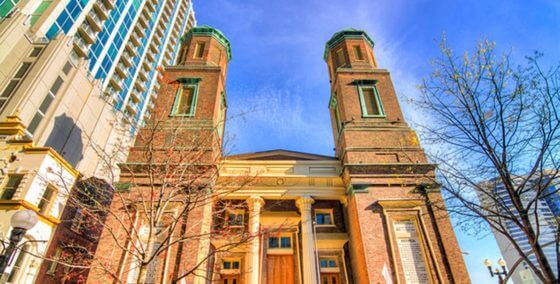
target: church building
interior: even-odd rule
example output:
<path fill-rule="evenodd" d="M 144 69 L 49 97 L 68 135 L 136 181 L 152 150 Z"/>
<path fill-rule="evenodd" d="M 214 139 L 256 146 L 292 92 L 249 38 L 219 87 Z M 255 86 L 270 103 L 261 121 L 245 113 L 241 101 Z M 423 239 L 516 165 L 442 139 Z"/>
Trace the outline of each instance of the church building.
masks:
<path fill-rule="evenodd" d="M 184 228 L 200 237 L 172 246 L 156 256 L 146 272 L 138 271 L 134 259 L 135 255 L 129 248 L 142 242 L 142 237 L 118 240 L 116 236 L 125 236 L 130 230 L 145 235 L 141 215 L 129 221 L 117 216 L 110 217 L 99 244 L 97 256 L 106 257 L 105 269 L 92 270 L 87 283 L 212 283 L 233 284 L 298 283 L 302 284 L 377 283 L 470 283 L 463 258 L 434 176 L 435 165 L 429 163 L 415 132 L 408 125 L 401 111 L 389 72 L 378 67 L 374 52 L 374 41 L 364 30 L 346 29 L 335 33 L 326 44 L 324 56 L 329 72 L 331 92 L 322 102 L 330 113 L 336 155 L 328 156 L 284 150 L 275 150 L 226 156 L 222 153 L 223 131 L 227 108 L 225 84 L 231 49 L 228 39 L 217 29 L 207 26 L 199 26 L 191 29 L 183 38 L 183 45 L 176 65 L 163 67 L 161 78 L 164 82 L 156 98 L 152 120 L 159 120 L 168 132 L 160 135 L 145 135 L 151 126 L 141 129 L 126 163 L 122 165 L 121 184 L 128 184 L 125 195 L 130 199 L 156 184 L 148 181 L 153 167 L 148 165 L 146 159 L 163 166 L 175 163 L 179 169 L 188 163 L 179 160 L 180 155 L 164 152 L 177 145 L 169 139 L 177 137 L 187 144 L 204 137 L 204 151 L 195 166 L 204 168 L 213 202 L 189 212 L 190 216 L 175 216 L 173 220 L 184 220 Z M 241 245 L 225 250 L 218 249 L 237 238 L 236 234 L 249 238 Z M 135 206 L 123 206 L 124 199 L 115 197 L 111 208 L 129 211 Z M 186 230 L 169 229 L 175 239 Z M 199 144 L 180 148 L 189 151 Z M 148 148 L 160 151 L 147 155 Z M 159 147 L 147 147 L 148 143 L 156 143 Z M 227 230 L 229 234 L 214 233 Z"/>

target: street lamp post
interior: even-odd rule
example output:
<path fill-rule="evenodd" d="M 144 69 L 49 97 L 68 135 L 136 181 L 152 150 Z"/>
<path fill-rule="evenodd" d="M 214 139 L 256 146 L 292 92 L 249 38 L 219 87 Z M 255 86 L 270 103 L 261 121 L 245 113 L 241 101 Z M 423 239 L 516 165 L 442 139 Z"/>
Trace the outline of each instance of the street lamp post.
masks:
<path fill-rule="evenodd" d="M 494 271 L 492 267 L 492 263 L 489 259 L 485 259 L 484 264 L 487 267 L 491 277 L 497 276 L 498 278 L 498 283 L 502 284 L 503 282 L 504 284 L 502 276 L 504 276 L 504 277 L 508 274 L 506 268 L 506 263 L 501 257 L 498 261 L 498 265 L 501 267 L 502 271 L 501 272 L 499 268 L 495 268 L 495 270 Z"/>
<path fill-rule="evenodd" d="M 16 250 L 17 245 L 21 241 L 25 234 L 27 230 L 28 230 L 35 226 L 38 221 L 38 216 L 34 211 L 30 210 L 21 210 L 13 214 L 11 218 L 11 225 L 13 228 L 10 235 L 8 247 L 4 251 L 4 252 L 0 257 L 0 275 L 2 275 L 7 267 Z"/>

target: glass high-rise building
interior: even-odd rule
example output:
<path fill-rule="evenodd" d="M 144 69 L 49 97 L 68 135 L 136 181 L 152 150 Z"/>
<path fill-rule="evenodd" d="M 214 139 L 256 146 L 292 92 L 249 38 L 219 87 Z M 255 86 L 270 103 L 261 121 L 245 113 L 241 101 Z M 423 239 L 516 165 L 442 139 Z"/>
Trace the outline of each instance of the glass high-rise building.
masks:
<path fill-rule="evenodd" d="M 541 178 L 537 177 L 530 178 L 527 182 L 527 186 L 528 190 L 522 195 L 522 201 L 527 207 L 531 201 L 536 200 L 530 208 L 536 211 L 531 220 L 534 229 L 539 231 L 539 241 L 543 246 L 543 250 L 556 275 L 558 275 L 557 266 L 557 258 L 555 242 L 556 238 L 556 232 L 558 228 L 558 208 L 560 208 L 560 198 L 557 191 L 558 182 L 549 182 L 550 177 L 546 176 Z M 492 230 L 503 257 L 510 269 L 521 258 L 508 238 L 496 230 Z M 525 235 L 513 220 L 503 220 L 503 225 L 515 242 L 521 249 L 527 253 L 531 251 L 531 247 Z M 526 262 L 521 262 L 514 272 L 511 278 L 514 284 L 528 284 L 539 283 L 538 278 L 534 275 Z M 497 200 L 501 200 L 503 206 L 507 207 L 512 212 L 516 212 L 512 201 L 504 185 L 493 180 L 484 183 L 495 195 Z M 549 184 L 541 198 L 536 198 L 536 190 L 538 183 L 545 184 Z M 534 254 L 529 254 L 528 257 L 531 262 L 538 266 L 536 258 Z M 522 176 L 513 181 L 517 184 L 521 184 L 527 177 Z M 483 203 L 487 200 L 481 196 L 481 202 Z"/>
<path fill-rule="evenodd" d="M 67 0 L 63 1 L 41 0 L 0 0 L 0 115 L 0 119 L 13 115 L 18 115 L 28 127 L 28 134 L 40 144 L 54 148 L 83 173 L 87 175 L 100 174 L 100 165 L 94 161 L 100 152 L 116 151 L 114 147 L 121 146 L 133 136 L 136 129 L 149 116 L 153 106 L 151 102 L 158 90 L 157 67 L 174 64 L 182 35 L 196 23 L 191 0 Z"/>

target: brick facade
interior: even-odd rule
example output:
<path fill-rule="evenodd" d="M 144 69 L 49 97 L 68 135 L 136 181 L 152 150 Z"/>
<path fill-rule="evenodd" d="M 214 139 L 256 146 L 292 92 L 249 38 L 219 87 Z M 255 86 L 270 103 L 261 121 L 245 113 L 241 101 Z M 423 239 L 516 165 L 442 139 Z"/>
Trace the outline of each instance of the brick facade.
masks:
<path fill-rule="evenodd" d="M 225 112 L 225 81 L 230 53 L 228 40 L 214 28 L 202 26 L 185 35 L 178 65 L 165 67 L 162 76 L 163 84 L 157 97 L 152 119 L 160 121 L 164 129 L 173 129 L 174 133 L 164 131 L 153 135 L 149 126 L 141 130 L 124 167 L 132 171 L 123 171 L 120 182 L 132 184 L 128 197 L 132 199 L 143 194 L 150 186 L 146 173 L 146 161 L 181 165 L 185 164 L 181 153 L 170 154 L 169 147 L 178 145 L 197 149 L 198 164 L 188 171 L 204 171 L 213 193 L 228 190 L 233 185 L 244 184 L 237 190 L 221 196 L 209 207 L 203 206 L 183 216 L 175 234 L 202 234 L 208 230 L 215 232 L 227 229 L 232 235 L 196 239 L 173 246 L 159 257 L 157 264 L 151 268 L 158 282 L 172 283 L 177 276 L 190 270 L 196 270 L 199 276 L 190 275 L 181 283 L 229 283 L 268 283 L 387 283 L 404 283 L 417 277 L 431 283 L 470 283 L 469 278 L 447 212 L 432 204 L 443 205 L 441 194 L 433 188 L 423 195 L 418 192 L 434 182 L 434 165 L 429 164 L 415 132 L 405 123 L 388 70 L 378 69 L 373 50 L 373 42 L 364 31 L 345 30 L 335 34 L 327 44 L 325 54 L 331 81 L 330 107 L 336 150 L 336 157 L 331 157 L 281 150 L 277 150 L 222 157 L 221 149 Z M 90 272 L 89 282 L 109 281 L 113 276 L 126 281 L 130 258 L 118 248 L 133 245 L 136 240 L 113 241 L 111 236 L 123 228 L 103 233 L 97 253 L 107 259 L 107 264 L 116 274 L 112 276 L 101 270 Z M 195 109 L 189 116 L 174 116 L 181 88 L 194 82 L 198 88 Z M 230 251 L 208 255 L 222 244 L 248 234 L 256 236 L 245 244 Z M 243 225 L 231 227 L 227 222 L 229 206 L 243 213 Z M 418 252 L 416 258 L 402 254 L 400 246 L 413 242 Z M 412 262 L 426 271 L 414 276 L 406 267 Z M 318 224 L 317 212 L 330 215 L 328 224 Z M 116 199 L 111 206 L 117 212 L 124 210 L 123 204 Z M 239 270 L 223 267 L 232 260 L 239 262 Z M 126 224 L 130 229 L 139 226 L 137 219 Z M 284 236 L 284 248 L 273 245 Z M 193 267 L 201 258 L 206 259 L 200 268 Z M 147 156 L 147 145 L 152 149 Z"/>

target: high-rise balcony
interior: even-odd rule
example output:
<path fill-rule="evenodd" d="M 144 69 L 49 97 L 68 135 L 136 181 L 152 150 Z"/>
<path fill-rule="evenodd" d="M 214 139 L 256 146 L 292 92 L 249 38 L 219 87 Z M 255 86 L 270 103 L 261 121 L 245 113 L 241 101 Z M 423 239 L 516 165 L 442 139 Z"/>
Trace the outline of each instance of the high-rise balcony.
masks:
<path fill-rule="evenodd" d="M 138 55 L 138 52 L 136 47 L 132 44 L 127 44 L 125 47 L 127 53 L 132 57 L 134 57 Z"/>
<path fill-rule="evenodd" d="M 170 16 L 169 12 L 165 12 L 168 10 L 164 10 L 161 17 L 162 17 L 162 18 L 165 22 L 169 21 L 170 17 Z"/>
<path fill-rule="evenodd" d="M 147 113 L 148 112 L 152 111 L 155 107 L 155 103 L 154 105 L 153 101 L 150 101 L 147 106 L 147 111 L 148 109 Z"/>
<path fill-rule="evenodd" d="M 147 9 L 151 12 L 154 12 L 155 11 L 155 7 L 153 2 L 151 1 L 146 1 L 146 4 L 145 5 Z"/>
<path fill-rule="evenodd" d="M 157 44 L 157 45 L 161 45 L 162 43 L 161 38 L 162 37 L 157 34 L 156 33 L 153 37 L 153 42 Z"/>
<path fill-rule="evenodd" d="M 135 103 L 138 103 L 140 100 L 141 93 L 140 93 L 135 90 L 133 90 L 132 92 L 131 90 L 130 96 L 130 100 Z"/>
<path fill-rule="evenodd" d="M 78 55 L 78 56 L 83 57 L 87 56 L 87 55 L 89 48 L 89 44 L 86 43 L 81 36 L 77 35 L 75 35 L 73 41 L 74 49 Z"/>
<path fill-rule="evenodd" d="M 116 67 L 115 69 L 116 73 L 124 79 L 127 76 L 128 72 L 128 68 L 121 62 L 119 62 Z"/>
<path fill-rule="evenodd" d="M 119 91 L 122 90 L 123 83 L 121 78 L 117 76 L 112 76 L 109 82 L 114 89 Z"/>
<path fill-rule="evenodd" d="M 89 13 L 86 15 L 86 19 L 92 28 L 94 30 L 98 32 L 102 30 L 103 20 L 99 18 L 99 16 L 95 13 Z"/>
<path fill-rule="evenodd" d="M 139 38 L 136 33 L 131 33 L 130 38 L 129 38 L 132 44 L 137 47 L 140 45 L 140 41 Z"/>
<path fill-rule="evenodd" d="M 116 97 L 116 96 L 118 92 L 114 89 L 112 85 L 108 85 L 105 90 L 104 93 L 107 96 L 112 98 Z"/>
<path fill-rule="evenodd" d="M 138 18 L 138 22 L 140 25 L 140 26 L 144 28 L 144 29 L 148 27 L 148 23 L 147 19 L 144 15 L 140 15 Z"/>
<path fill-rule="evenodd" d="M 153 67 L 152 66 L 149 61 L 145 60 L 142 62 L 142 66 L 143 70 L 147 71 L 145 72 L 151 71 L 149 70 Z"/>
<path fill-rule="evenodd" d="M 115 4 L 116 0 L 103 0 L 104 5 L 109 9 L 113 9 L 115 6 Z"/>
<path fill-rule="evenodd" d="M 157 35 L 158 35 L 163 38 L 165 35 L 165 33 L 163 32 L 165 28 L 163 27 L 165 26 L 160 25 L 156 30 Z"/>
<path fill-rule="evenodd" d="M 159 52 L 157 47 L 156 45 L 152 43 L 149 47 L 150 47 L 150 51 L 154 52 L 152 53 L 157 53 Z"/>
<path fill-rule="evenodd" d="M 135 116 L 137 113 L 137 109 L 133 106 L 132 106 L 129 104 L 127 104 L 126 109 L 127 111 L 131 116 Z"/>
<path fill-rule="evenodd" d="M 139 74 L 138 74 L 140 78 L 144 81 L 147 81 L 148 78 L 147 73 L 145 70 L 141 69 L 139 72 Z"/>
<path fill-rule="evenodd" d="M 155 60 L 155 58 L 152 52 L 148 52 L 146 55 L 146 57 L 149 61 L 153 63 Z"/>
<path fill-rule="evenodd" d="M 146 90 L 145 83 L 141 80 L 136 80 L 135 85 L 136 90 L 138 90 L 140 92 L 144 92 Z"/>
<path fill-rule="evenodd" d="M 140 25 L 136 25 L 134 31 L 138 34 L 139 38 L 141 38 L 145 36 L 145 33 L 144 28 L 141 28 Z"/>
<path fill-rule="evenodd" d="M 109 12 L 109 11 L 106 6 L 102 4 L 99 2 L 95 2 L 93 6 L 95 10 L 101 19 L 105 20 L 108 18 Z"/>
<path fill-rule="evenodd" d="M 94 31 L 92 29 L 87 23 L 83 23 L 83 24 L 79 26 L 78 31 L 82 37 L 87 43 L 92 44 L 95 42 L 96 37 L 97 33 Z"/>
<path fill-rule="evenodd" d="M 132 60 L 128 54 L 123 52 L 121 56 L 121 60 L 125 66 L 130 67 L 132 66 Z"/>

